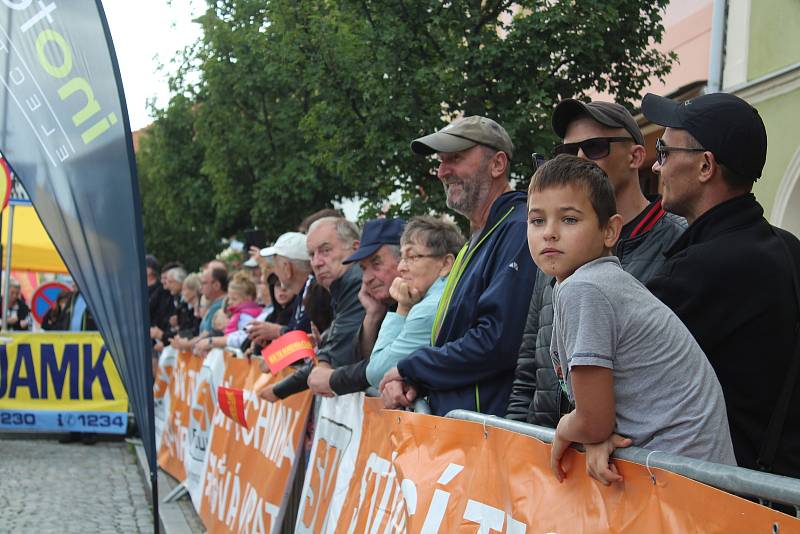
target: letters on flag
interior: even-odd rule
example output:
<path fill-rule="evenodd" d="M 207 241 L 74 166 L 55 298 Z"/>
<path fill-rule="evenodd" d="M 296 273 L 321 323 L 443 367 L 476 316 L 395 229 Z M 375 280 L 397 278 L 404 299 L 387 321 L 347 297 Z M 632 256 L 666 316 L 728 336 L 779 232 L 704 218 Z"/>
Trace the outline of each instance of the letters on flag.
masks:
<path fill-rule="evenodd" d="M 266 347 L 262 350 L 262 354 L 272 374 L 275 375 L 288 366 L 297 361 L 307 358 L 314 358 L 315 354 L 313 346 L 306 332 L 299 330 L 295 330 L 287 333 L 274 340 Z"/>
<path fill-rule="evenodd" d="M 248 428 L 244 413 L 244 405 L 243 390 L 229 387 L 219 386 L 217 390 L 218 403 L 221 410 L 225 415 L 236 423 L 246 428 Z"/>

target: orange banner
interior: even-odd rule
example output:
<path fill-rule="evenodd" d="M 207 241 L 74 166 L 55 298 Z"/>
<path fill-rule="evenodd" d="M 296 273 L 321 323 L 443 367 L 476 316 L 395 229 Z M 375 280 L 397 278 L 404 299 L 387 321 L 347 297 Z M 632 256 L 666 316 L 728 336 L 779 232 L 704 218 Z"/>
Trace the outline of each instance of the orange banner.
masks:
<path fill-rule="evenodd" d="M 218 406 L 213 416 L 210 443 L 202 478 L 203 484 L 198 513 L 209 532 L 276 532 L 295 473 L 311 404 L 311 393 L 306 391 L 275 403 L 264 401 L 255 392 L 264 386 L 263 376 L 256 361 L 244 359 L 226 358 L 223 387 L 243 390 L 243 415 L 247 426 L 240 426 L 224 415 Z M 268 382 L 274 383 L 291 373 L 287 370 Z"/>
<path fill-rule="evenodd" d="M 404 412 L 381 410 L 379 399 L 365 399 L 361 444 L 345 502 L 332 516 L 337 518 L 335 532 L 501 532 L 519 534 L 529 532 L 622 532 L 639 533 L 676 532 L 772 532 L 775 524 L 780 532 L 799 532 L 800 520 L 666 471 L 653 469 L 627 462 L 617 462 L 625 482 L 606 487 L 586 476 L 583 453 L 569 451 L 571 466 L 564 484 L 558 482 L 549 469 L 550 446 L 527 436 L 463 421 Z"/>
<path fill-rule="evenodd" d="M 262 351 L 262 355 L 272 374 L 276 374 L 294 362 L 307 358 L 314 358 L 315 354 L 313 346 L 306 332 L 299 330 L 295 330 L 287 333 L 274 340 L 266 347 Z"/>
<path fill-rule="evenodd" d="M 169 393 L 169 415 L 162 434 L 158 456 L 158 464 L 166 472 L 178 480 L 183 481 L 187 477 L 184 462 L 185 447 L 188 443 L 188 429 L 191 406 L 194 394 L 196 378 L 203 364 L 203 359 L 187 353 L 180 353 L 172 372 Z"/>

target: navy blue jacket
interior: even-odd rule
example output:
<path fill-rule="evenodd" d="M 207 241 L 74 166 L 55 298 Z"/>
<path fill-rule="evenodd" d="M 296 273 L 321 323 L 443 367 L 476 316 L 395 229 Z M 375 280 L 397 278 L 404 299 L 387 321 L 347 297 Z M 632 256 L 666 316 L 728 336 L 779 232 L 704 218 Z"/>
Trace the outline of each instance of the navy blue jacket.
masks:
<path fill-rule="evenodd" d="M 433 415 L 444 415 L 452 409 L 466 409 L 504 417 L 513 380 L 517 357 L 537 270 L 527 246 L 527 196 L 521 192 L 509 192 L 500 196 L 492 205 L 487 222 L 476 243 L 511 210 L 511 212 L 476 250 L 457 285 L 434 347 L 420 348 L 398 363 L 398 370 L 405 381 L 428 393 Z"/>

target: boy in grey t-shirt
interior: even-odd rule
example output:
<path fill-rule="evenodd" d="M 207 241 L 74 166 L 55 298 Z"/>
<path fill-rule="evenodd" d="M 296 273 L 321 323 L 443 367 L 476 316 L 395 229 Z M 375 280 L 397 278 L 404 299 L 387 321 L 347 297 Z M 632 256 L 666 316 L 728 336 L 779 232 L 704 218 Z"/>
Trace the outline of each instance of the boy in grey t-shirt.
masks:
<path fill-rule="evenodd" d="M 607 461 L 614 447 L 632 445 L 719 463 L 735 465 L 722 391 L 709 361 L 679 318 L 622 268 L 611 252 L 623 223 L 616 213 L 615 196 L 606 174 L 594 163 L 571 156 L 560 156 L 542 166 L 530 182 L 528 204 L 529 214 L 528 241 L 533 259 L 543 272 L 555 276 L 553 336 L 551 350 L 555 368 L 575 409 L 559 421 L 551 453 L 551 467 L 560 481 L 567 475 L 560 461 L 572 442 L 586 444 L 588 473 L 604 484 L 621 480 L 616 468 Z"/>

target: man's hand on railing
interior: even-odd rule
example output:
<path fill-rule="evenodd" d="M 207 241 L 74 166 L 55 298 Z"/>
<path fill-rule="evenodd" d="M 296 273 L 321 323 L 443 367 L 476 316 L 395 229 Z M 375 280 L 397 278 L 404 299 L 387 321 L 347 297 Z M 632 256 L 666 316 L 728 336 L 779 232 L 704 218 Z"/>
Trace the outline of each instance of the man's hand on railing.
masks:
<path fill-rule="evenodd" d="M 263 345 L 267 344 L 281 335 L 281 325 L 275 323 L 262 321 L 255 321 L 255 320 L 247 324 L 246 328 L 249 337 L 253 340 Z"/>
<path fill-rule="evenodd" d="M 314 394 L 324 397 L 334 397 L 335 393 L 330 386 L 330 378 L 333 373 L 331 366 L 324 362 L 320 362 L 311 372 L 307 381 L 308 386 Z"/>
<path fill-rule="evenodd" d="M 385 408 L 392 409 L 403 407 L 409 407 L 417 397 L 417 391 L 415 387 L 405 383 L 396 367 L 394 367 L 386 373 L 380 384 L 381 395 Z"/>
<path fill-rule="evenodd" d="M 585 445 L 587 473 L 594 479 L 607 486 L 614 482 L 620 482 L 623 480 L 611 458 L 611 456 L 616 448 L 624 448 L 632 445 L 632 440 L 617 434 L 613 434 L 606 440 L 599 443 Z"/>
<path fill-rule="evenodd" d="M 155 339 L 158 340 L 162 339 L 163 335 L 163 331 L 159 328 L 155 326 L 151 326 L 153 327 L 150 327 L 150 335 L 151 339 Z"/>

